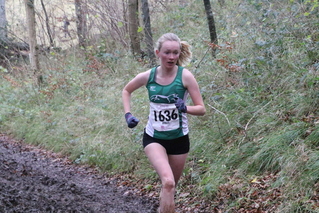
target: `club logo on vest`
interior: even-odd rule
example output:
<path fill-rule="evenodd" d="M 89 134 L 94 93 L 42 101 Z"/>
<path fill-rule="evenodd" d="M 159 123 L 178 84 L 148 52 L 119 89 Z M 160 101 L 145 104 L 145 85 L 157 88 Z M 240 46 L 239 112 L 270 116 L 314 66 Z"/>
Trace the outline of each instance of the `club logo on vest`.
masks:
<path fill-rule="evenodd" d="M 178 94 L 172 94 L 168 96 L 160 95 L 152 95 L 150 99 L 150 100 L 154 102 L 157 101 L 163 101 L 169 103 L 173 103 L 177 102 L 175 100 L 175 98 L 178 98 Z"/>

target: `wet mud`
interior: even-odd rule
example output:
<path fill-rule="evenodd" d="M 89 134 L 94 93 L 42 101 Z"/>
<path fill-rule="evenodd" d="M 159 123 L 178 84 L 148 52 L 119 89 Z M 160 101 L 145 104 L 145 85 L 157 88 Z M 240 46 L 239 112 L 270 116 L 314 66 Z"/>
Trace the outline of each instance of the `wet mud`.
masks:
<path fill-rule="evenodd" d="M 79 212 L 106 213 L 156 213 L 157 205 L 156 201 L 146 197 L 135 196 L 129 193 L 125 193 L 128 189 L 116 186 L 112 179 L 100 174 L 93 169 L 75 165 L 71 163 L 65 158 L 60 158 L 52 153 L 47 152 L 38 148 L 32 147 L 13 140 L 4 135 L 0 134 L 0 213 L 56 212 L 66 213 L 69 212 L 75 213 Z"/>

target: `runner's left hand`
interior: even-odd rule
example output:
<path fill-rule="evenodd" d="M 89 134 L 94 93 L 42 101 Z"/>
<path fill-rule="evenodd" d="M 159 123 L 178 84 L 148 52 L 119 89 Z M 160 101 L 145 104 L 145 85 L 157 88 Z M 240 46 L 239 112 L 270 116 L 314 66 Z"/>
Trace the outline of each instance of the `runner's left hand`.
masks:
<path fill-rule="evenodd" d="M 181 112 L 187 113 L 185 112 L 187 112 L 187 108 L 185 104 L 184 100 L 178 97 L 176 98 L 175 99 L 175 105 L 177 109 Z"/>

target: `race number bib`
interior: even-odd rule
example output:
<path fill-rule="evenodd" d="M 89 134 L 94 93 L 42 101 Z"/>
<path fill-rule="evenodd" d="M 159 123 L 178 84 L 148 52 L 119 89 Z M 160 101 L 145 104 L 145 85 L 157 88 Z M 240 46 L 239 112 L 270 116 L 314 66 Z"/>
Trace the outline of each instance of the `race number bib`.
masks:
<path fill-rule="evenodd" d="M 176 104 L 165 104 L 151 103 L 150 113 L 150 117 L 153 128 L 158 131 L 168 131 L 177 129 L 180 127 L 179 114 L 179 113 L 175 105 Z"/>

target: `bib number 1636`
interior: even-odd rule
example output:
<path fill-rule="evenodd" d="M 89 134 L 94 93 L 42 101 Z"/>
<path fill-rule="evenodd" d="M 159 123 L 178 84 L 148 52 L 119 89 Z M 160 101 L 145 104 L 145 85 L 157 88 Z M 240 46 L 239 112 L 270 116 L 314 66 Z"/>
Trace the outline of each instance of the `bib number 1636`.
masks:
<path fill-rule="evenodd" d="M 178 116 L 177 110 L 173 109 L 175 110 L 156 111 L 154 111 L 154 120 L 157 121 L 168 121 L 175 120 L 179 117 Z"/>

